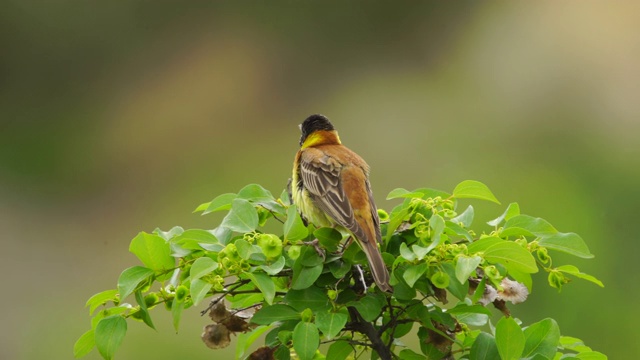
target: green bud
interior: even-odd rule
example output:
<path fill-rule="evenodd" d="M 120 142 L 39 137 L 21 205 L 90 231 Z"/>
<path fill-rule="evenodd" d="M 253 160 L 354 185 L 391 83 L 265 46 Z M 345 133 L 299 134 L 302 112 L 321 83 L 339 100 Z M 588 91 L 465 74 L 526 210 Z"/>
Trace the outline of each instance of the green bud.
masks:
<path fill-rule="evenodd" d="M 283 330 L 278 332 L 278 338 L 282 344 L 286 345 L 290 343 L 292 340 L 292 331 L 287 330 Z"/>
<path fill-rule="evenodd" d="M 303 322 L 311 322 L 311 321 L 313 318 L 313 313 L 311 309 L 307 308 L 301 314 L 301 318 Z"/>
<path fill-rule="evenodd" d="M 432 284 L 436 287 L 442 289 L 444 289 L 448 287 L 450 280 L 449 275 L 442 271 L 438 271 L 432 275 L 430 279 Z"/>
<path fill-rule="evenodd" d="M 389 215 L 386 211 L 381 209 L 377 209 L 378 215 L 381 222 L 389 221 Z"/>
<path fill-rule="evenodd" d="M 257 246 L 261 247 L 262 251 L 267 258 L 268 259 L 275 259 L 281 256 L 283 247 L 282 240 L 278 236 L 271 234 L 261 234 L 258 239 Z"/>
<path fill-rule="evenodd" d="M 452 218 L 458 215 L 457 214 L 455 211 L 454 211 L 450 209 L 443 209 L 443 211 L 442 212 L 444 217 L 448 218 Z"/>
<path fill-rule="evenodd" d="M 560 291 L 563 285 L 569 282 L 569 281 L 561 272 L 556 270 L 552 270 L 549 274 L 548 277 L 548 281 L 550 286 L 556 288 Z"/>
<path fill-rule="evenodd" d="M 486 276 L 493 281 L 495 281 L 500 282 L 502 279 L 502 275 L 501 275 L 499 270 L 493 265 L 488 265 L 490 266 L 485 266 L 483 270 Z"/>
<path fill-rule="evenodd" d="M 421 223 L 423 224 L 418 224 L 414 229 L 414 234 L 417 238 L 421 239 L 425 239 L 429 237 L 430 232 L 429 227 L 427 224 Z"/>
<path fill-rule="evenodd" d="M 226 256 L 228 258 L 233 261 L 237 261 L 241 260 L 240 254 L 239 256 L 236 246 L 234 245 L 236 244 L 228 244 L 222 251 Z"/>
<path fill-rule="evenodd" d="M 547 264 L 551 259 L 549 255 L 548 254 L 547 248 L 541 247 L 539 247 L 536 252 L 538 258 L 543 264 Z"/>
<path fill-rule="evenodd" d="M 442 205 L 445 210 L 454 210 L 454 201 L 449 199 L 443 201 Z"/>
<path fill-rule="evenodd" d="M 527 240 L 523 238 L 519 238 L 513 241 L 515 242 L 515 243 L 521 246 L 526 248 L 528 244 Z"/>
<path fill-rule="evenodd" d="M 247 262 L 245 261 L 241 261 L 240 263 L 240 267 L 239 267 L 242 272 L 247 272 L 251 269 L 251 265 Z"/>
<path fill-rule="evenodd" d="M 295 260 L 300 256 L 301 248 L 299 245 L 291 245 L 287 251 L 288 256 L 293 260 Z"/>
<path fill-rule="evenodd" d="M 338 293 L 336 290 L 328 290 L 327 293 L 328 298 L 333 301 L 335 301 L 337 297 Z"/>

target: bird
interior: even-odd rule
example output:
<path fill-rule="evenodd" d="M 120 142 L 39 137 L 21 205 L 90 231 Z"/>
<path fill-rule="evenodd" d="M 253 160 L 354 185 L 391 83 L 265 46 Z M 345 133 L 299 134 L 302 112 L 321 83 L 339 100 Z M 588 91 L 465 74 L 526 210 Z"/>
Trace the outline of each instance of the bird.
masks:
<path fill-rule="evenodd" d="M 332 227 L 346 230 L 360 246 L 366 255 L 376 285 L 384 292 L 392 292 L 393 289 L 389 283 L 389 273 L 384 263 L 378 244 L 382 244 L 379 218 L 369 180 L 370 169 L 368 164 L 357 154 L 342 144 L 337 131 L 326 116 L 315 114 L 306 118 L 299 127 L 301 131 L 300 148 L 295 156 L 292 177 L 291 192 L 292 202 L 297 208 L 303 219 L 319 227 Z"/>

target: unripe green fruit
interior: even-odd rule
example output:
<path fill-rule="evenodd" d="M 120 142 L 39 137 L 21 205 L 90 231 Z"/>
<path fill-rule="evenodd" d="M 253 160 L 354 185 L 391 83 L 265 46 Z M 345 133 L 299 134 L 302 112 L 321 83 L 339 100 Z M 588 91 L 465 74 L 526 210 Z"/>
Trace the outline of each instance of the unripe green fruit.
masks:
<path fill-rule="evenodd" d="M 267 258 L 268 259 L 274 259 L 279 257 L 282 253 L 283 246 L 282 241 L 278 236 L 271 234 L 261 234 L 258 240 L 257 245 L 262 248 L 262 251 Z"/>
<path fill-rule="evenodd" d="M 156 293 L 152 293 L 145 296 L 144 300 L 147 307 L 150 308 L 153 306 L 155 306 L 159 299 L 158 295 Z"/>
<path fill-rule="evenodd" d="M 443 289 L 447 288 L 449 284 L 450 280 L 449 276 L 445 272 L 439 271 L 432 275 L 430 279 L 433 285 L 438 288 Z"/>
<path fill-rule="evenodd" d="M 184 301 L 184 300 L 188 293 L 188 290 L 186 286 L 182 285 L 180 285 L 176 290 L 175 295 L 178 301 Z"/>

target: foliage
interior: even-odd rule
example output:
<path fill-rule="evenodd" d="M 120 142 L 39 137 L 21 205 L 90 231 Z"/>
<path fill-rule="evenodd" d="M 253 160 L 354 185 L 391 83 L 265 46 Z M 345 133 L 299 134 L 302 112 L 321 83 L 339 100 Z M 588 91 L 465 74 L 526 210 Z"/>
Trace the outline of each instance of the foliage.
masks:
<path fill-rule="evenodd" d="M 517 203 L 509 204 L 503 214 L 489 222 L 490 232 L 473 231 L 474 207 L 468 206 L 462 213 L 456 210 L 458 199 L 467 198 L 500 203 L 485 185 L 476 181 L 463 181 L 451 193 L 425 188 L 414 190 L 394 189 L 387 198 L 403 201 L 388 213 L 380 209 L 383 259 L 391 270 L 392 294 L 382 293 L 372 282 L 365 256 L 357 245 L 344 246 L 349 236 L 334 229 L 305 225 L 285 191 L 278 200 L 259 185 L 248 185 L 235 194 L 223 194 L 195 209 L 203 214 L 219 211 L 228 211 L 219 227 L 212 230 L 174 228 L 166 232 L 140 233 L 131 241 L 130 250 L 143 263 L 124 270 L 117 281 L 117 288 L 94 295 L 86 302 L 93 316 L 92 328 L 77 340 L 74 351 L 76 357 L 84 356 L 95 347 L 105 359 L 113 358 L 127 331 L 127 320 L 137 320 L 155 329 L 149 310 L 159 305 L 172 313 L 174 329 L 178 332 L 182 311 L 198 306 L 204 307 L 214 323 L 205 327 L 203 342 L 213 349 L 229 346 L 231 334 L 237 334 L 236 358 L 291 359 L 293 354 L 303 360 L 360 358 L 365 352 L 382 359 L 545 359 L 606 359 L 605 355 L 591 350 L 578 339 L 560 335 L 558 324 L 550 318 L 525 326 L 512 316 L 507 304 L 524 302 L 532 288 L 532 275 L 541 269 L 548 273 L 548 284 L 559 290 L 574 277 L 603 286 L 601 282 L 572 265 L 554 266 L 551 251 L 562 252 L 583 258 L 593 257 L 583 239 L 575 233 L 561 233 L 545 220 L 521 214 Z M 282 234 L 263 233 L 260 228 L 277 221 Z M 265 345 L 249 355 L 246 349 L 263 335 Z M 420 349 L 411 349 L 403 344 L 402 340 L 415 338 L 417 332 Z M 487 307 L 490 303 L 499 310 L 499 318 Z M 202 303 L 210 298 L 209 307 Z"/>

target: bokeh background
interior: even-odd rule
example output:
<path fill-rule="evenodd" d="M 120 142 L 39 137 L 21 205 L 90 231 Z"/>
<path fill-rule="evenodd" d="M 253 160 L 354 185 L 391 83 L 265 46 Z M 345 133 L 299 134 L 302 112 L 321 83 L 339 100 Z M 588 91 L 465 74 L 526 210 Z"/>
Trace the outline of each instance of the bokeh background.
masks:
<path fill-rule="evenodd" d="M 513 310 L 527 324 L 549 316 L 558 320 L 563 334 L 577 336 L 614 359 L 630 359 L 640 356 L 637 325 L 640 320 L 637 223 L 640 206 L 640 4 L 629 2 L 411 2 L 388 5 L 372 2 L 288 2 L 277 5 L 265 2 L 178 2 L 133 0 L 125 2 L 42 2 L 9 0 L 0 12 L 0 268 L 2 276 L 0 355 L 2 359 L 71 359 L 74 340 L 90 327 L 85 301 L 94 293 L 114 287 L 121 269 L 137 264 L 127 245 L 137 232 L 169 227 L 213 228 L 221 218 L 190 213 L 200 203 L 255 181 L 278 195 L 286 183 L 299 136 L 297 125 L 309 114 L 319 112 L 331 117 L 345 143 L 362 155 L 372 167 L 372 183 L 379 207 L 390 209 L 395 203 L 383 200 L 392 188 L 434 187 L 448 191 L 465 178 L 484 181 L 504 204 L 518 201 L 524 213 L 544 217 L 562 231 L 580 233 L 596 256 L 592 261 L 558 256 L 558 264 L 570 262 L 605 281 L 606 289 L 578 280 L 558 292 L 547 287 L 544 275 L 537 276 L 531 300 Z M 131 322 L 119 359 L 230 358 L 232 352 L 216 353 L 202 345 L 199 335 L 207 321 L 194 311 L 186 313 L 180 334 L 174 334 L 169 317 L 156 310 L 158 333 Z M 479 203 L 480 221 L 499 215 L 505 207 Z M 86 359 L 99 359 L 96 350 Z"/>

